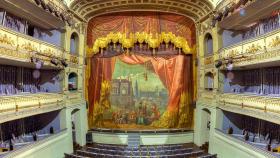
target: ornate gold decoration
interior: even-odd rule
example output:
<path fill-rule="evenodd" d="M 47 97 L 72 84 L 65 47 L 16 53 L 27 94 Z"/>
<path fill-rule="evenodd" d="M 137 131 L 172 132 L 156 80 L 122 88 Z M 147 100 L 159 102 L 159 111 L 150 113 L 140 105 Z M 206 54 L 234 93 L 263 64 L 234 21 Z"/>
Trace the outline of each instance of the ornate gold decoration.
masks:
<path fill-rule="evenodd" d="M 258 45 L 253 44 L 246 49 L 246 53 L 247 53 L 251 54 L 261 50 L 262 48 L 262 47 Z"/>
<path fill-rule="evenodd" d="M 111 88 L 110 83 L 109 81 L 104 80 L 101 85 L 101 89 L 100 100 L 94 104 L 94 112 L 92 118 L 92 125 L 95 127 L 102 127 L 104 126 L 103 115 L 105 111 L 111 108 L 110 99 L 109 100 Z"/>
<path fill-rule="evenodd" d="M 10 38 L 12 37 L 8 37 L 7 34 L 2 35 L 1 33 L 0 35 L 0 43 L 5 44 L 12 46 L 15 46 L 15 42 Z"/>
<path fill-rule="evenodd" d="M 75 63 L 73 64 L 78 64 L 79 62 L 78 57 L 76 56 L 71 55 L 70 58 L 70 62 Z"/>
<path fill-rule="evenodd" d="M 271 47 L 276 47 L 280 45 L 280 37 L 278 36 L 277 36 L 273 39 L 272 39 L 271 43 L 268 45 Z"/>
<path fill-rule="evenodd" d="M 128 37 L 125 33 L 112 33 L 112 32 L 105 37 L 101 37 L 97 39 L 94 43 L 92 48 L 87 48 L 87 53 L 90 54 L 96 54 L 100 52 L 100 49 L 102 54 L 104 48 L 106 48 L 110 42 L 116 44 L 118 41 L 124 48 L 128 49 L 132 48 L 136 42 L 139 42 L 141 46 L 144 42 L 148 44 L 150 48 L 156 49 L 157 48 L 164 42 L 165 44 L 172 43 L 177 48 L 178 48 L 180 52 L 182 50 L 185 54 L 189 54 L 192 50 L 193 49 L 190 49 L 189 45 L 186 39 L 182 37 L 176 35 L 170 32 L 168 33 L 163 32 L 159 34 L 154 35 L 143 32 L 130 33 Z"/>
<path fill-rule="evenodd" d="M 44 50 L 43 53 L 48 56 L 54 56 L 55 54 L 55 53 L 52 49 L 48 48 Z"/>
<path fill-rule="evenodd" d="M 21 45 L 21 49 L 32 52 L 33 51 L 38 51 L 36 46 L 35 45 L 30 43 L 31 42 L 26 42 L 26 43 Z"/>
<path fill-rule="evenodd" d="M 209 56 L 211 57 L 206 57 L 204 61 L 204 64 L 207 65 L 213 64 L 214 62 L 213 56 Z"/>
<path fill-rule="evenodd" d="M 239 54 L 238 50 L 232 50 L 228 53 L 228 57 L 233 57 L 238 55 Z"/>

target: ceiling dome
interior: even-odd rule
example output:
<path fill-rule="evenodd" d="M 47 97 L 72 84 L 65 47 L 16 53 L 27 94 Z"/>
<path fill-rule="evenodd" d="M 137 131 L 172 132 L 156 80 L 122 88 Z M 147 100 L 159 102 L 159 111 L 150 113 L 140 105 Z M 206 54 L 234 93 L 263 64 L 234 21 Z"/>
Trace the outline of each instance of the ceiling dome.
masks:
<path fill-rule="evenodd" d="M 70 7 L 71 9 L 87 21 L 96 16 L 105 14 L 118 12 L 135 11 L 149 11 L 166 12 L 173 13 L 186 16 L 190 18 L 195 21 L 199 20 L 213 10 L 213 5 L 210 1 L 206 0 L 75 0 L 71 2 Z"/>

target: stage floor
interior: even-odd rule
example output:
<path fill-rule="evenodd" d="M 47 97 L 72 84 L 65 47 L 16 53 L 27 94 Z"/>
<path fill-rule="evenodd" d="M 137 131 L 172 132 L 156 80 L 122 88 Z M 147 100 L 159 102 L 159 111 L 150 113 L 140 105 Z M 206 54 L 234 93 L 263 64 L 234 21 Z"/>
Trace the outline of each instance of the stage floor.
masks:
<path fill-rule="evenodd" d="M 194 133 L 192 130 L 184 129 L 172 129 L 150 130 L 136 130 L 104 129 L 99 128 L 97 129 L 93 129 L 88 132 L 88 135 L 92 138 L 91 141 L 87 141 L 90 143 L 110 144 L 121 145 L 127 145 L 129 144 L 129 140 L 131 136 L 140 138 L 139 139 L 139 145 L 161 145 L 176 144 L 180 144 L 193 143 Z"/>

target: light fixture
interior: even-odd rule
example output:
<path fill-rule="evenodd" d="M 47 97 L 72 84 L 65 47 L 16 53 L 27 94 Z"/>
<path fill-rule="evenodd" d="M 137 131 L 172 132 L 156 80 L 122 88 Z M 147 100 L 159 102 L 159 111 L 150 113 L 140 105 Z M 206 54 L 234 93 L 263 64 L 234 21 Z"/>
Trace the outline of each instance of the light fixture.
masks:
<path fill-rule="evenodd" d="M 218 60 L 215 65 L 216 68 L 220 68 L 223 64 L 224 63 L 220 60 Z"/>
<path fill-rule="evenodd" d="M 64 58 L 62 61 L 61 59 L 61 63 L 64 67 L 68 67 L 68 64 Z"/>
<path fill-rule="evenodd" d="M 58 64 L 58 63 L 57 59 L 53 58 L 52 58 L 50 62 L 54 65 L 57 66 Z"/>

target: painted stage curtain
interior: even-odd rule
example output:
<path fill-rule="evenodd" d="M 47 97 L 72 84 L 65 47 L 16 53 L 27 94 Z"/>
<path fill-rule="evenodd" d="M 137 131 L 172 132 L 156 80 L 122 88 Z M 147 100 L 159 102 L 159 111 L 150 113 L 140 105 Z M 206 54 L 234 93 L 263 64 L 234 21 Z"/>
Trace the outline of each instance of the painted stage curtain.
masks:
<path fill-rule="evenodd" d="M 104 115 L 104 111 L 108 111 L 111 107 L 110 99 L 112 77 L 117 61 L 132 65 L 142 65 L 148 62 L 151 63 L 153 71 L 158 77 L 168 92 L 168 101 L 165 112 L 161 115 L 159 120 L 154 122 L 149 126 L 156 128 L 192 128 L 193 122 L 193 109 L 192 104 L 195 99 L 195 77 L 196 75 L 194 69 L 196 68 L 194 62 L 196 54 L 192 56 L 182 55 L 174 55 L 179 53 L 174 53 L 175 49 L 172 51 L 164 48 L 164 53 L 158 51 L 158 56 L 152 56 L 152 52 L 144 52 L 141 50 L 138 52 L 131 52 L 131 55 L 118 54 L 114 54 L 110 51 L 105 51 L 88 59 L 86 78 L 87 95 L 89 104 L 89 128 L 99 127 L 103 127 L 102 120 Z M 159 34 L 162 32 L 171 32 L 177 36 L 181 36 L 187 40 L 190 47 L 192 48 L 195 46 L 196 38 L 195 24 L 192 20 L 183 16 L 167 13 L 145 12 L 127 12 L 125 13 L 117 13 L 95 17 L 89 21 L 87 31 L 87 43 L 88 47 L 92 46 L 97 38 L 104 37 L 111 33 L 115 33 L 120 32 L 129 35 L 130 33 L 143 32 L 150 33 L 154 35 Z M 101 54 L 105 54 L 109 52 L 110 54 L 104 58 Z"/>
<path fill-rule="evenodd" d="M 162 32 L 167 32 L 165 33 L 171 32 L 178 36 L 184 37 L 192 48 L 196 41 L 196 35 L 195 26 L 194 22 L 190 19 L 183 16 L 168 13 L 148 12 L 126 12 L 124 13 L 118 13 L 107 15 L 99 16 L 94 18 L 90 20 L 88 24 L 87 35 L 88 40 L 87 41 L 88 46 L 91 47 L 96 39 L 100 37 L 103 37 L 107 35 L 111 32 L 117 33 L 115 32 L 127 33 L 127 34 L 131 33 L 142 32 L 151 33 L 154 35 L 159 34 Z"/>
<path fill-rule="evenodd" d="M 191 94 L 192 90 L 191 85 L 192 79 L 191 60 L 190 56 L 183 55 L 179 55 L 168 57 L 158 57 L 138 55 L 135 54 L 131 55 L 123 55 L 125 54 L 119 56 L 110 58 L 106 58 L 94 57 L 91 59 L 92 64 L 91 75 L 89 85 L 89 99 L 90 105 L 95 105 L 89 107 L 89 127 L 103 127 L 102 122 L 102 116 L 105 110 L 110 108 L 110 104 L 108 100 L 109 94 L 109 84 L 112 78 L 112 74 L 114 70 L 114 65 L 117 58 L 123 62 L 129 64 L 143 64 L 146 62 L 151 62 L 155 73 L 157 74 L 164 85 L 168 91 L 169 97 L 168 105 L 166 110 L 159 120 L 152 124 L 151 126 L 155 128 L 192 128 L 193 109 L 191 105 L 192 99 Z"/>

